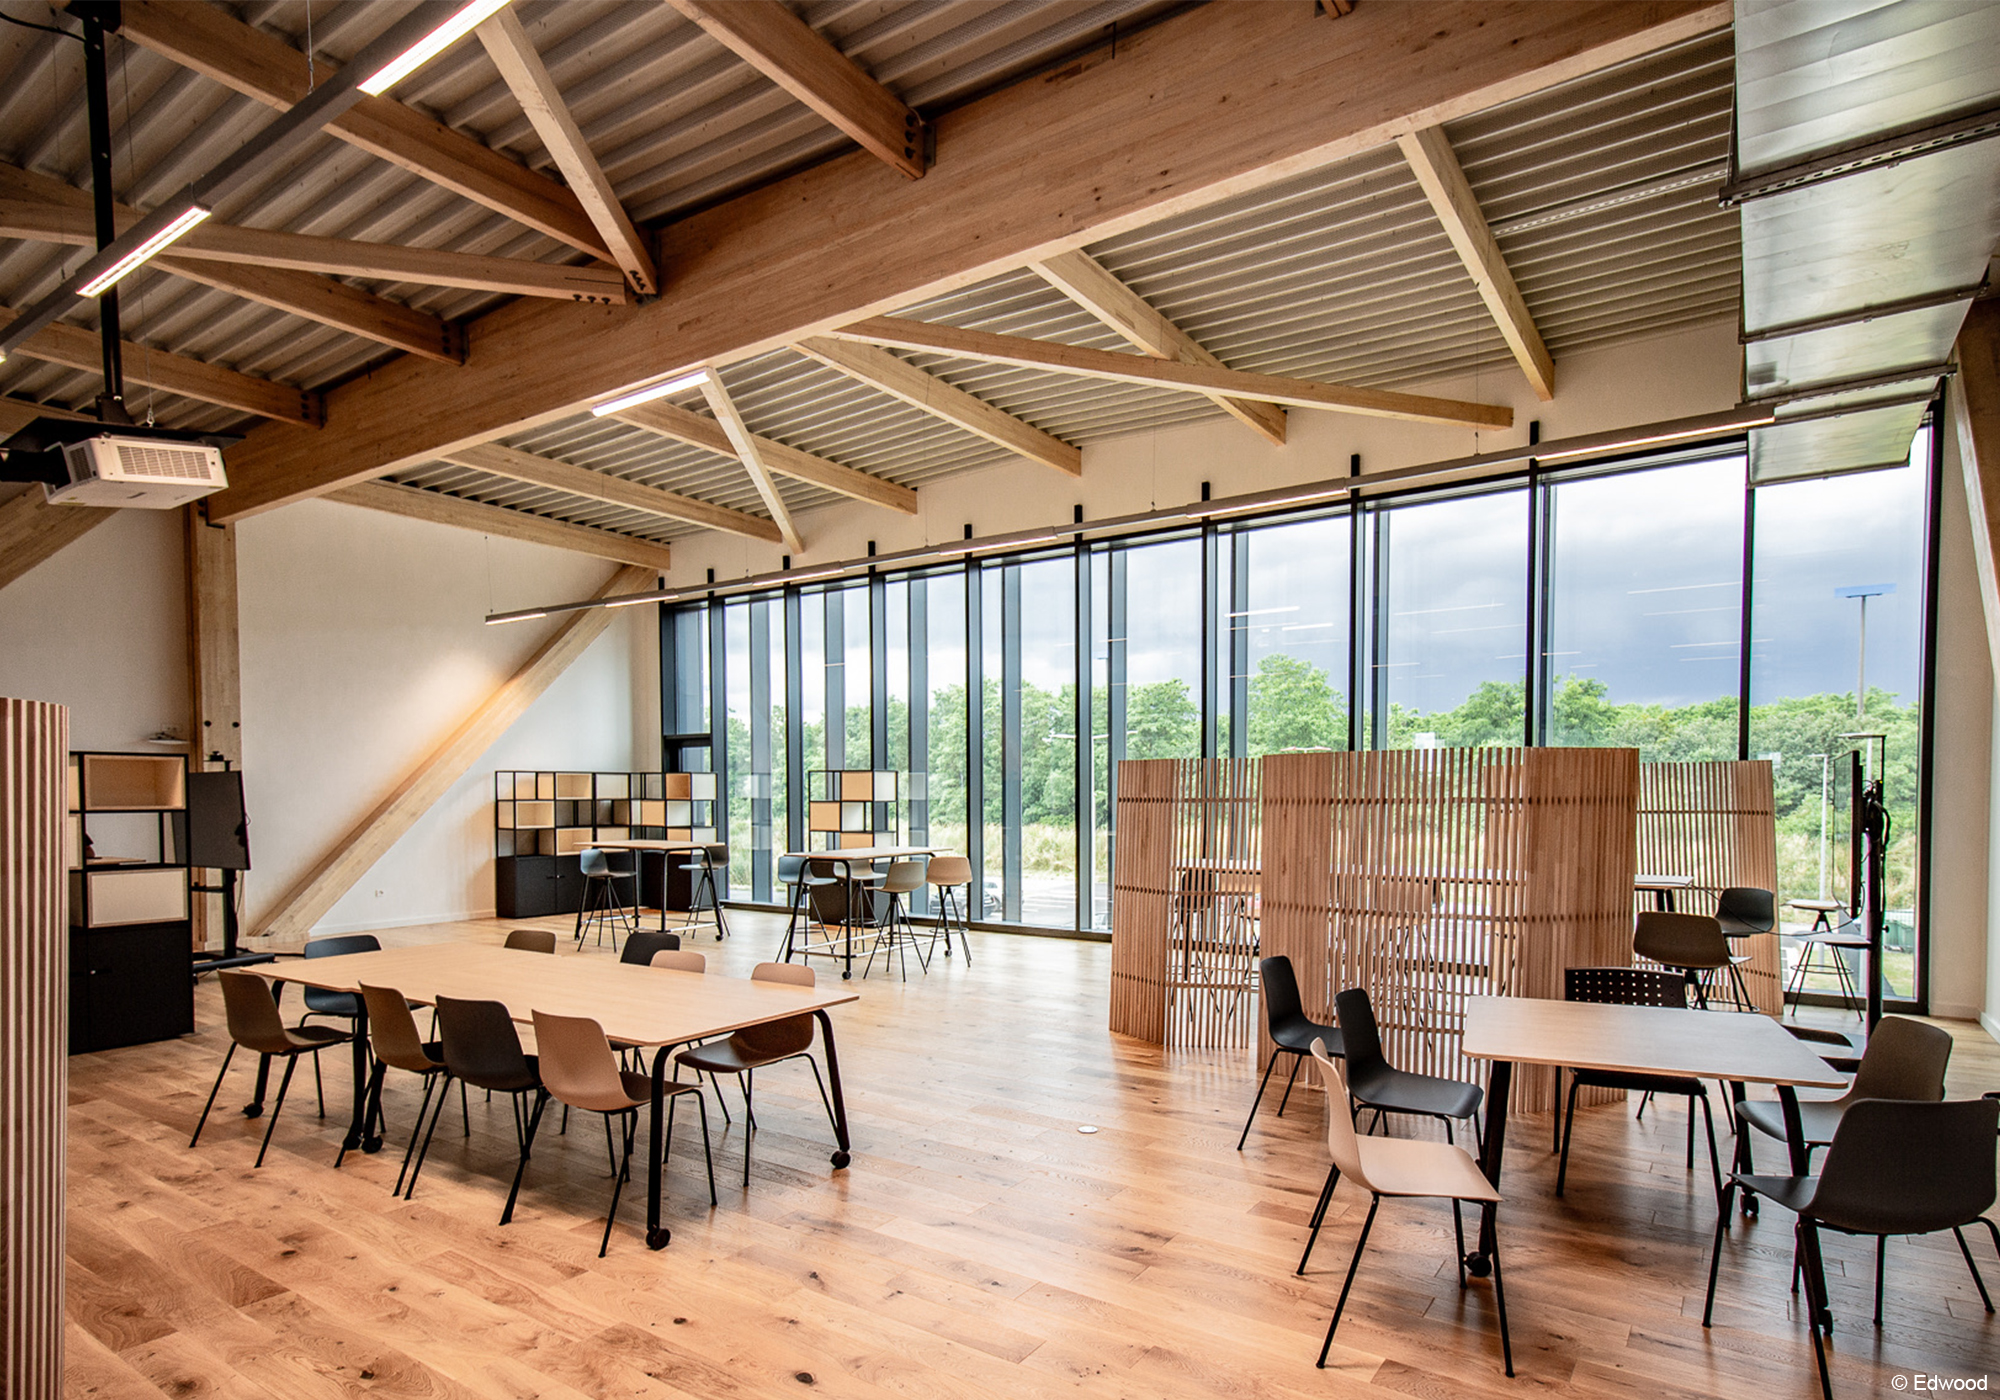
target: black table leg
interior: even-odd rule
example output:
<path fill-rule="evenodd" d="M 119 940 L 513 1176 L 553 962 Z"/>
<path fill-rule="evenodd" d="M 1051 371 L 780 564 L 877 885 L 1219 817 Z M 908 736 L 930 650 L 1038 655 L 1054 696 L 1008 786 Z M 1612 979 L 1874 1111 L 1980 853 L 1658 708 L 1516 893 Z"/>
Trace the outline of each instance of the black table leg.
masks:
<path fill-rule="evenodd" d="M 826 1011 L 822 1009 L 814 1013 L 821 1027 L 838 1148 L 830 1159 L 834 1168 L 846 1168 L 851 1160 L 848 1124 L 832 1026 Z"/>
<path fill-rule="evenodd" d="M 651 1101 L 648 1167 L 648 1197 L 646 1243 L 649 1249 L 658 1250 L 667 1246 L 671 1237 L 670 1229 L 661 1223 L 661 1207 L 664 1135 L 664 1090 L 667 1060 L 672 1047 L 663 1045 L 656 1052 L 651 1073 Z"/>
<path fill-rule="evenodd" d="M 360 1149 L 372 1155 L 380 1150 L 382 1140 L 379 1135 L 370 1135 L 369 1095 L 367 1091 L 370 1069 L 368 1026 L 365 1004 L 358 997 L 352 1045 L 353 1083 L 353 1107 L 349 1128 L 343 1143 L 344 1150 Z"/>
<path fill-rule="evenodd" d="M 1747 1097 L 1745 1084 L 1732 1081 L 1728 1086 L 1731 1097 L 1736 1132 L 1732 1170 L 1746 1174 L 1754 1173 L 1754 1161 L 1751 1148 L 1751 1130 L 1741 1111 Z M 1740 1208 L 1745 1216 L 1756 1216 L 1758 1212 L 1756 1194 L 1745 1189 Z"/>
<path fill-rule="evenodd" d="M 1487 1093 L 1487 1118 L 1480 1163 L 1482 1172 L 1496 1188 L 1500 1185 L 1514 1066 L 1512 1062 L 1497 1060 L 1490 1063 Z M 1492 1271 L 1492 1262 L 1497 1246 L 1497 1206 L 1492 1202 L 1481 1206 L 1481 1219 L 1477 1248 L 1463 1259 L 1465 1270 L 1476 1277 L 1488 1277 Z"/>
<path fill-rule="evenodd" d="M 254 1119 L 262 1115 L 266 1097 L 271 1056 L 260 1054 L 252 1100 L 242 1108 L 242 1114 L 248 1118 Z M 286 984 L 280 980 L 272 984 L 273 1004 L 281 1004 L 283 990 Z"/>

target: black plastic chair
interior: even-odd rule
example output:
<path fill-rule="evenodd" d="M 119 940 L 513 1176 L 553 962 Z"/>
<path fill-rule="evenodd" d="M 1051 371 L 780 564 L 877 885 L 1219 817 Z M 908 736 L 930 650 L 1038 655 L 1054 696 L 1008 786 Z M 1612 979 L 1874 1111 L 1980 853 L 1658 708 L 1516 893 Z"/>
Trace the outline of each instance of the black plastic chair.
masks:
<path fill-rule="evenodd" d="M 1274 1047 L 1237 1146 L 1241 1152 L 1280 1053 L 1292 1055 L 1293 1059 L 1277 1115 L 1281 1118 L 1302 1064 L 1309 1057 L 1314 1040 L 1322 1041 L 1329 1056 L 1338 1059 L 1346 1053 L 1340 1029 L 1315 1023 L 1306 1016 L 1290 957 L 1281 955 L 1260 959 L 1259 976 L 1267 1031 Z"/>
<path fill-rule="evenodd" d="M 658 930 L 640 930 L 630 935 L 620 955 L 620 963 L 650 966 L 654 953 L 664 950 L 679 950 L 683 944 L 678 932 Z"/>
<path fill-rule="evenodd" d="M 1345 1048 L 1345 1079 L 1353 1108 L 1374 1108 L 1371 1133 L 1386 1112 L 1434 1118 L 1442 1122 L 1448 1143 L 1454 1146 L 1453 1121 L 1471 1120 L 1478 1141 L 1477 1113 L 1484 1098 L 1479 1085 L 1393 1068 L 1385 1058 L 1373 1009 L 1365 989 L 1353 988 L 1335 994 L 1336 1015 Z M 1296 1273 L 1303 1275 L 1337 1185 L 1339 1170 L 1337 1166 L 1330 1171 L 1312 1217 L 1310 1234 Z"/>
<path fill-rule="evenodd" d="M 1560 1137 L 1560 1163 L 1555 1195 L 1564 1195 L 1573 1120 L 1579 1087 L 1592 1087 L 1688 1098 L 1687 1167 L 1691 1172 L 1694 1164 L 1694 1107 L 1698 1100 L 1706 1126 L 1713 1184 L 1719 1194 L 1722 1183 L 1711 1109 L 1705 1085 L 1697 1078 L 1592 1069 L 1572 1069 Z M 1672 970 L 1608 967 L 1604 968 L 1571 968 L 1565 970 L 1565 997 L 1566 1001 L 1686 1009 L 1686 993 L 1683 975 Z"/>
<path fill-rule="evenodd" d="M 554 954 L 556 950 L 556 935 L 550 931 L 533 929 L 514 929 L 507 934 L 503 947 L 510 950 L 526 951 L 544 954 Z"/>
<path fill-rule="evenodd" d="M 226 970 L 218 972 L 231 1042 L 188 1147 L 195 1148 L 233 1055 L 239 1045 L 260 1055 L 266 1063 L 273 1056 L 285 1058 L 286 1066 L 254 1167 L 261 1167 L 299 1055 L 311 1053 L 317 1066 L 317 1051 L 352 1039 L 351 1033 L 318 1026 L 284 1027 L 271 986 L 262 977 L 246 972 Z"/>
<path fill-rule="evenodd" d="M 788 898 L 789 914 L 784 940 L 777 960 L 788 963 L 793 954 L 803 915 L 808 934 L 814 917 L 810 896 L 810 888 L 835 883 L 830 876 L 814 873 L 807 858 L 801 855 L 779 855 L 775 877 L 790 890 Z"/>
<path fill-rule="evenodd" d="M 362 1000 L 357 994 L 334 991 L 307 986 L 303 990 L 306 1010 L 299 1023 L 299 1029 L 304 1030 L 307 1021 L 315 1017 L 330 1017 L 346 1020 L 349 1039 L 355 1031 L 363 1009 Z M 380 950 L 381 944 L 373 934 L 352 934 L 310 940 L 304 945 L 303 955 L 307 960 Z M 325 1118 L 323 1079 L 317 1055 L 313 1061 L 319 1116 Z"/>
<path fill-rule="evenodd" d="M 713 913 L 717 941 L 721 941 L 727 934 L 723 900 L 715 862 L 717 847 L 704 845 L 699 851 L 691 853 L 694 858 L 679 865 L 678 870 L 692 877 L 690 907 L 682 929 L 689 929 L 699 925 L 701 912 L 706 909 Z"/>
<path fill-rule="evenodd" d="M 1761 1195 L 1796 1213 L 1797 1248 L 1807 1283 L 1809 1326 L 1824 1400 L 1833 1397 L 1822 1333 L 1832 1328 L 1819 1231 L 1822 1226 L 1841 1233 L 1875 1237 L 1878 1244 L 1875 1322 L 1881 1323 L 1881 1249 L 1888 1236 L 1953 1231 L 1989 1315 L 1995 1310 L 1963 1235 L 1964 1226 L 1984 1224 L 2000 1252 L 2000 1228 L 1983 1214 L 1995 1204 L 1996 1125 L 2000 1123 L 2000 1104 L 1988 1099 L 1933 1104 L 1870 1099 L 1853 1102 L 1836 1128 L 1819 1176 L 1795 1177 L 1734 1173 L 1725 1187 L 1713 1247 L 1703 1326 L 1710 1327 L 1721 1251 L 1736 1188 Z"/>
<path fill-rule="evenodd" d="M 1645 910 L 1637 915 L 1633 940 L 1634 953 L 1651 962 L 1681 972 L 1695 996 L 1697 1006 L 1708 1008 L 1706 978 L 1731 967 L 1731 955 L 1719 921 L 1713 916 Z"/>
<path fill-rule="evenodd" d="M 439 996 L 436 1003 L 445 1070 L 424 1140 L 411 1171 L 404 1199 L 411 1199 L 453 1079 L 476 1087 L 508 1094 L 513 1110 L 520 1158 L 499 1224 L 510 1223 L 539 1122 L 550 1095 L 541 1083 L 537 1056 L 525 1054 L 516 1029 L 503 1002 L 468 1000 Z M 532 1095 L 532 1107 L 523 1102 Z"/>
<path fill-rule="evenodd" d="M 585 890 L 577 913 L 574 934 L 576 945 L 580 948 L 591 927 L 597 930 L 597 942 L 601 946 L 605 924 L 615 921 L 629 932 L 637 931 L 637 873 L 629 865 L 623 869 L 613 866 L 604 851 L 587 847 L 579 853 L 579 867 Z M 621 893 L 621 882 L 631 882 L 632 900 L 628 907 Z M 618 934 L 614 926 L 612 937 L 614 952 L 618 946 Z"/>
<path fill-rule="evenodd" d="M 1728 887 L 1720 892 L 1715 916 L 1726 939 L 1731 942 L 1772 932 L 1777 926 L 1776 901 L 1774 892 L 1754 887 Z M 1729 971 L 1734 995 L 1746 1007 L 1754 1006 L 1741 970 L 1750 960 L 1750 955 L 1731 952 Z"/>

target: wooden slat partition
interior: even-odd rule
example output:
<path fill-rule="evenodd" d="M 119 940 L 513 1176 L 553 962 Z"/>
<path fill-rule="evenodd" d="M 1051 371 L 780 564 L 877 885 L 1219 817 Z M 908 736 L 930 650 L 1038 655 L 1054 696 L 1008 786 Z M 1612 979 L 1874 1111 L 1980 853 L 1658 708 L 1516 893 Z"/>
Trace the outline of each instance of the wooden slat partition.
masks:
<path fill-rule="evenodd" d="M 1165 1043 L 1166 1015 L 1167 934 L 1173 885 L 1174 811 L 1180 766 L 1177 760 L 1125 760 L 1119 764 L 1114 853 L 1112 929 L 1113 935 L 1109 1029 L 1156 1044 Z"/>
<path fill-rule="evenodd" d="M 1391 1061 L 1405 1068 L 1462 1079 L 1481 1079 L 1482 1068 L 1459 1053 L 1465 998 L 1488 993 L 1560 997 L 1564 967 L 1629 963 L 1638 771 L 1634 749 L 1488 749 L 1275 755 L 1264 761 L 1263 952 L 1291 956 L 1308 1013 L 1324 1014 L 1341 987 L 1368 987 Z M 1554 1104 L 1553 1073 L 1525 1070 L 1515 1077 L 1515 1108 L 1544 1111 Z"/>
<path fill-rule="evenodd" d="M 1172 814 L 1174 854 L 1166 952 L 1166 1044 L 1186 1049 L 1249 1046 L 1255 1029 L 1255 967 L 1258 943 L 1258 893 L 1261 880 L 1259 841 L 1262 820 L 1259 761 L 1252 759 L 1180 759 Z"/>
<path fill-rule="evenodd" d="M 1748 887 L 1771 890 L 1778 901 L 1773 771 L 1767 760 L 1641 764 L 1638 830 L 1638 868 L 1648 873 L 1688 875 L 1694 887 L 1677 893 L 1677 907 L 1684 912 L 1713 912 L 1723 888 Z M 1749 992 L 1760 1010 L 1772 1015 L 1782 1015 L 1782 989 L 1778 935 L 1774 933 L 1746 940 L 1752 961 L 1742 969 Z M 1650 907 L 1651 895 L 1640 896 L 1640 907 Z"/>
<path fill-rule="evenodd" d="M 0 1154 L 5 1188 L 0 1190 L 0 1394 L 12 1400 L 59 1400 L 63 1387 L 65 1120 L 67 1085 L 67 940 L 65 836 L 68 710 L 58 705 L 0 697 Z"/>

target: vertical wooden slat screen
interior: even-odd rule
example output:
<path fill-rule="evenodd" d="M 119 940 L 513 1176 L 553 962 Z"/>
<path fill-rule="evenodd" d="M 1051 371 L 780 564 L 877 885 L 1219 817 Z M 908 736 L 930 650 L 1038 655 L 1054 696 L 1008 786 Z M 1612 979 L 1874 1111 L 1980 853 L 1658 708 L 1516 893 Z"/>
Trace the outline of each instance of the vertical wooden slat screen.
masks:
<path fill-rule="evenodd" d="M 67 940 L 65 839 L 68 710 L 59 705 L 0 698 L 0 1394 L 12 1400 L 55 1400 L 62 1394 L 63 1368 L 65 1115 L 67 1084 Z"/>
<path fill-rule="evenodd" d="M 1172 897 L 1166 945 L 1167 1018 L 1164 1044 L 1182 1048 L 1214 1048 L 1250 1045 L 1256 1025 L 1254 994 L 1259 914 L 1261 804 L 1258 759 L 1180 759 L 1173 815 Z"/>
<path fill-rule="evenodd" d="M 1768 760 L 1650 763 L 1641 766 L 1638 847 L 1638 868 L 1649 873 L 1690 875 L 1694 888 L 1677 894 L 1677 907 L 1684 912 L 1713 912 L 1723 888 L 1747 887 L 1771 890 L 1778 900 L 1773 773 Z M 1772 1015 L 1782 1015 L 1779 939 L 1775 933 L 1747 940 L 1751 961 L 1743 970 L 1748 991 L 1760 1010 Z M 1649 907 L 1650 896 L 1643 896 L 1641 907 Z"/>
<path fill-rule="evenodd" d="M 1483 1068 L 1460 1053 L 1465 1001 L 1479 994 L 1561 997 L 1564 967 L 1629 963 L 1638 773 L 1636 750 L 1486 749 L 1276 755 L 1263 760 L 1263 952 L 1291 956 L 1307 1012 L 1322 1017 L 1340 988 L 1368 988 L 1390 1060 L 1404 1068 L 1462 1079 L 1483 1079 Z M 1554 1106 L 1553 1073 L 1523 1070 L 1515 1079 L 1515 1107 L 1525 1112 Z"/>
<path fill-rule="evenodd" d="M 1109 1027 L 1112 1031 L 1161 1045 L 1165 1042 L 1167 1014 L 1167 942 L 1173 886 L 1176 793 L 1181 769 L 1176 760 L 1124 760 L 1119 763 L 1114 855 L 1112 930 L 1113 937 Z"/>

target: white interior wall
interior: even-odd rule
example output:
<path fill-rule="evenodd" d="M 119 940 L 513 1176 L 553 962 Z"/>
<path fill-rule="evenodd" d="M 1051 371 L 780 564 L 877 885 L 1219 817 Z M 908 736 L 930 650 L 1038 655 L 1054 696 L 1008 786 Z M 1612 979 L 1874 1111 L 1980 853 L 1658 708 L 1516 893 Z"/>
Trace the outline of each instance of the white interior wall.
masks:
<path fill-rule="evenodd" d="M 593 592 L 614 567 L 595 558 L 334 504 L 310 502 L 251 519 L 237 529 L 245 769 L 254 868 L 245 885 L 247 927 L 541 644 L 556 623 L 485 627 L 486 612 Z M 134 750 L 161 728 L 187 732 L 189 713 L 184 562 L 178 513 L 123 512 L 0 593 L 0 693 L 68 703 L 76 746 Z M 659 759 L 656 613 L 642 608 L 617 612 L 609 629 L 320 923 L 321 932 L 486 915 L 493 910 L 491 775 L 495 767 L 652 768 Z"/>

